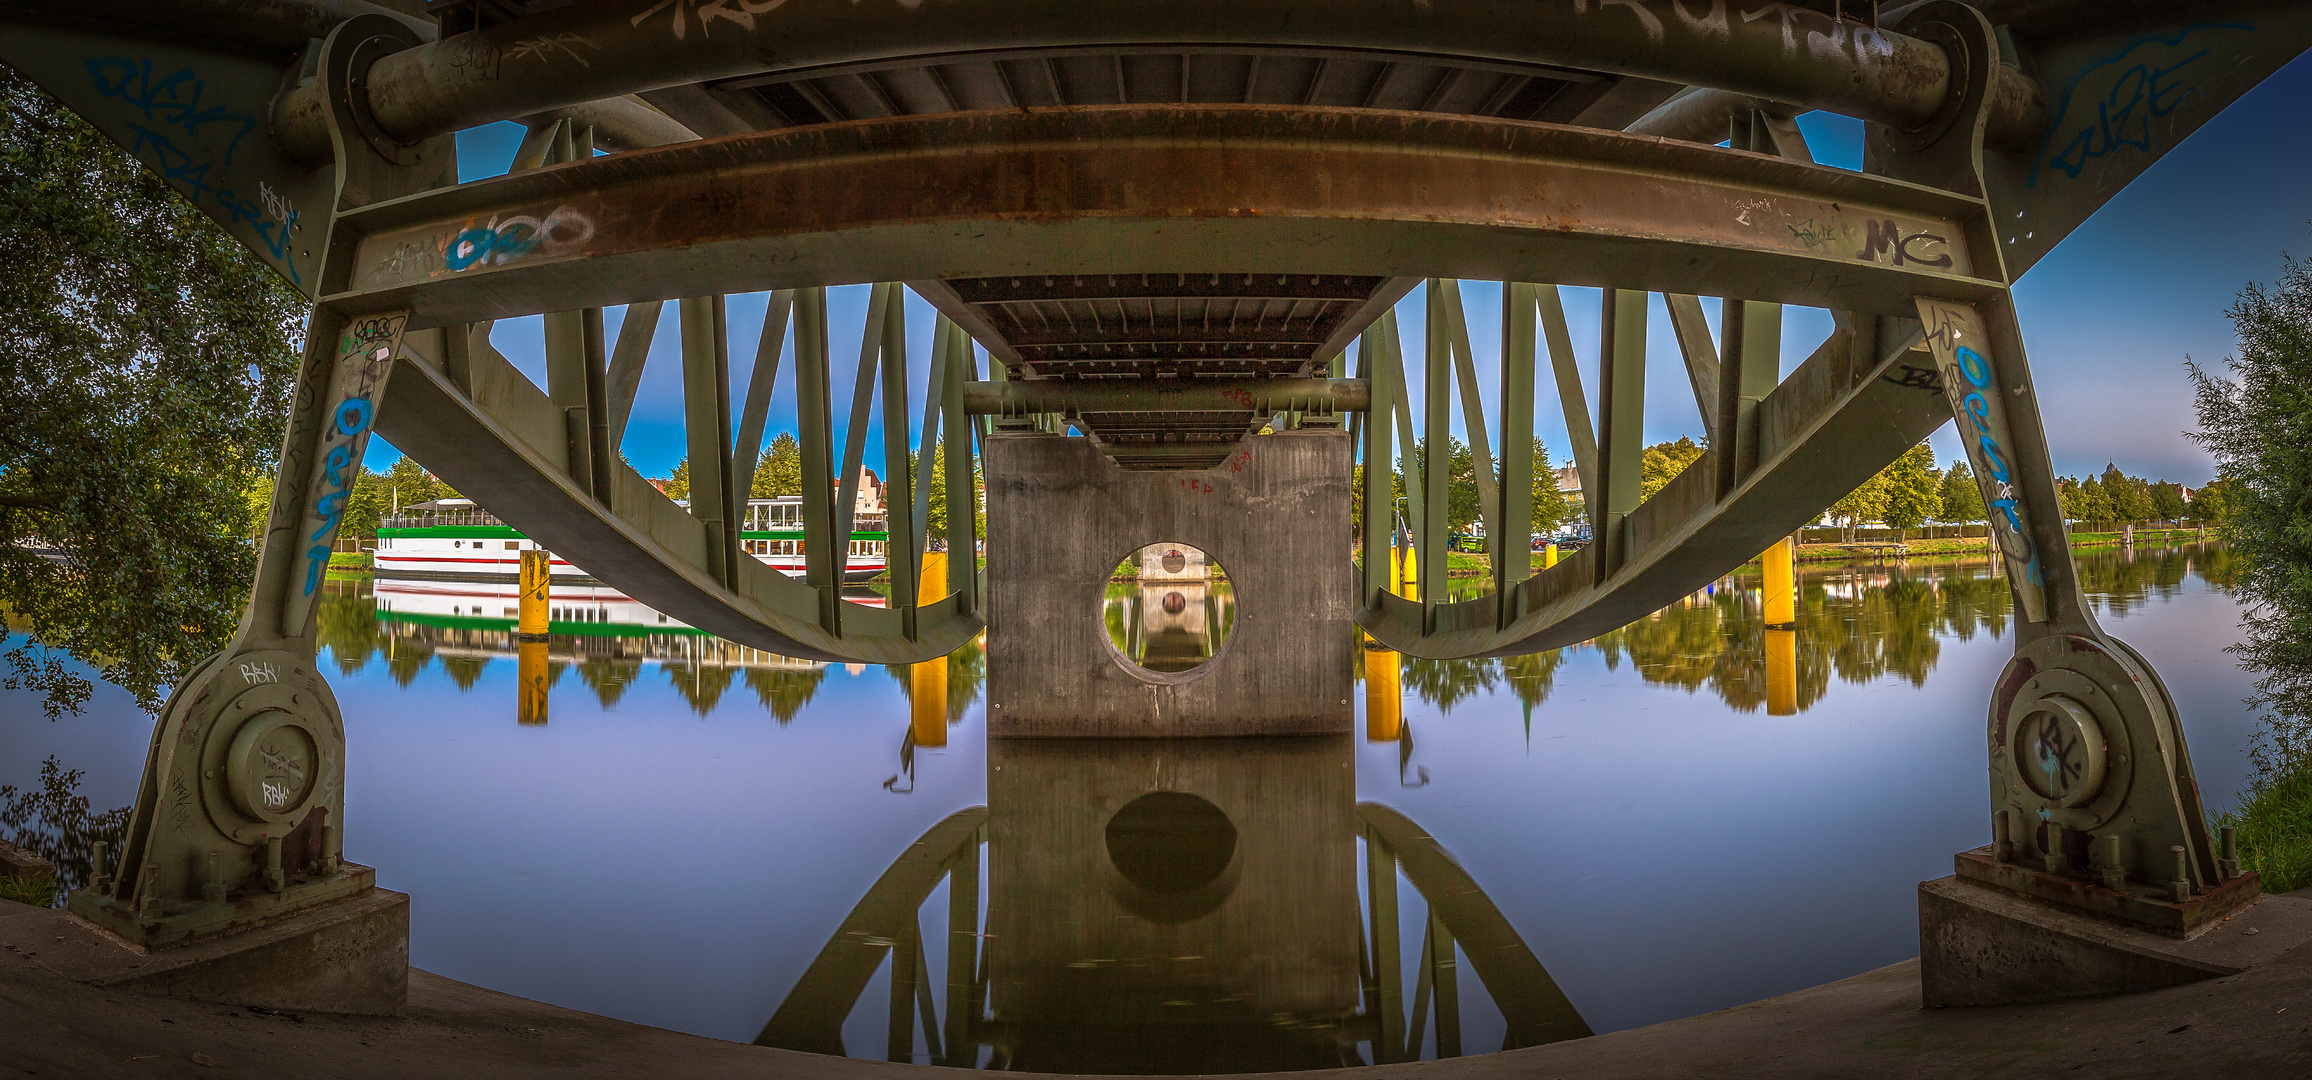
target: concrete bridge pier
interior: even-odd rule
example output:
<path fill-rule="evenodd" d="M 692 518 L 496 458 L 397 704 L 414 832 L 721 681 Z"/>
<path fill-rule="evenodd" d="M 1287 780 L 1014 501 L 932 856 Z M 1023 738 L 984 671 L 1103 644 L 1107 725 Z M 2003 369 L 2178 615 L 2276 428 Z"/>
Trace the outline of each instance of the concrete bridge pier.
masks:
<path fill-rule="evenodd" d="M 1339 430 L 1302 430 L 1250 437 L 1219 466 L 1205 470 L 1124 470 L 1087 439 L 1039 433 L 1001 433 L 984 440 L 988 517 L 988 731 L 991 736 L 1226 736 L 1343 733 L 1353 730 L 1352 671 L 1357 645 L 1351 574 L 1350 442 Z M 1234 594 L 1237 618 L 1225 644 L 1206 663 L 1182 672 L 1154 672 L 1129 661 L 1111 642 L 1101 619 L 1109 578 L 1124 559 L 1157 542 L 1193 545 L 1218 564 Z"/>

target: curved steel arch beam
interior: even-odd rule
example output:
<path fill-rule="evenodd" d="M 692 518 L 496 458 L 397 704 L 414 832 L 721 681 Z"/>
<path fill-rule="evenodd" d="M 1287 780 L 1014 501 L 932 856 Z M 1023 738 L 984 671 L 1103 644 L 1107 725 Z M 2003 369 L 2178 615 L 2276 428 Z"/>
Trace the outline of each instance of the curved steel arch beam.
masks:
<path fill-rule="evenodd" d="M 1403 813 L 1378 803 L 1361 802 L 1356 806 L 1360 821 L 1394 851 L 1400 867 L 1464 951 L 1507 1024 L 1506 1048 L 1532 1046 L 1590 1036 L 1590 1027 L 1499 908 L 1444 846 Z"/>
<path fill-rule="evenodd" d="M 987 824 L 989 808 L 976 805 L 954 813 L 925 832 L 870 887 L 786 996 L 754 1041 L 758 1045 L 836 1055 L 845 1054 L 841 1026 L 883 961 L 890 946 L 868 944 L 871 939 L 888 942 L 905 932 L 921 906 L 948 871 L 948 864 Z"/>
<path fill-rule="evenodd" d="M 1520 655 L 1579 643 L 1643 617 L 1737 568 L 1802 525 L 1924 438 L 1952 416 L 1931 357 L 1913 348 L 1915 337 L 1885 349 L 1883 334 L 1916 332 L 1916 324 L 1885 320 L 1849 320 L 1760 404 L 1758 465 L 1725 500 L 1715 498 L 1715 460 L 1709 452 L 1636 509 L 1626 521 L 1627 558 L 1602 581 L 1598 580 L 1599 547 L 1591 545 L 1515 586 L 1511 619 L 1503 621 L 1495 595 L 1433 607 L 1433 628 L 1425 628 L 1423 606 L 1388 593 L 1358 617 L 1366 632 L 1391 649 L 1430 659 Z"/>
<path fill-rule="evenodd" d="M 1340 48 L 1593 70 L 1727 90 L 1913 129 L 1933 119 L 1951 84 L 1950 61 L 1941 46 L 1789 4 L 1756 0 L 1736 10 L 1727 0 L 1545 0 L 1508 7 L 1482 0 L 1442 0 L 1410 5 L 1393 0 L 1172 0 L 1117 6 L 1006 0 L 924 5 L 705 5 L 675 0 L 661 4 L 583 3 L 485 28 L 379 60 L 365 79 L 370 110 L 385 131 L 409 140 L 606 97 L 709 81 L 899 58 L 1018 52 L 1022 49 L 1170 45 Z M 314 158 L 327 150 L 312 90 L 286 92 L 275 113 L 275 129 L 290 152 Z M 2002 128 L 2035 129 L 2036 85 L 2012 72 L 2002 79 Z"/>
<path fill-rule="evenodd" d="M 558 452 L 566 443 L 562 409 L 510 365 L 474 358 L 469 395 L 432 364 L 401 355 L 377 411 L 376 429 L 462 493 L 474 499 L 526 536 L 654 609 L 735 642 L 789 656 L 833 662 L 907 663 L 947 655 L 985 628 L 979 616 L 959 612 L 955 594 L 917 609 L 917 636 L 905 635 L 899 611 L 847 604 L 839 631 L 831 634 L 819 620 L 818 591 L 751 558 L 734 559 L 737 572 L 729 587 L 719 583 L 710 567 L 705 526 L 663 496 L 630 467 L 618 464 L 613 508 L 573 481 Z"/>
<path fill-rule="evenodd" d="M 358 208 L 336 219 L 346 269 L 328 299 L 348 311 L 411 309 L 414 327 L 710 293 L 933 277 L 1082 275 L 1143 272 L 1417 275 L 1639 287 L 1903 315 L 1919 293 L 1977 300 L 2004 287 L 1979 200 L 1898 181 L 1716 148 L 1529 122 L 1271 106 L 1138 106 L 897 118 L 727 138 L 577 162 Z"/>

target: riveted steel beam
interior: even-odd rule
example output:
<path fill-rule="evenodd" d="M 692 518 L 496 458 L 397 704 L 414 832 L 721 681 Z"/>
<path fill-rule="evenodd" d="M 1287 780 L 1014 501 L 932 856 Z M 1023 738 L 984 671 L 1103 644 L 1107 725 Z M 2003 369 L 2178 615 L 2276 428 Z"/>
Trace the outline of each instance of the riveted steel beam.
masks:
<path fill-rule="evenodd" d="M 1024 380 L 966 383 L 963 389 L 965 411 L 973 415 L 996 415 L 1041 412 L 1105 413 L 1128 412 L 1242 411 L 1265 413 L 1291 409 L 1315 409 L 1327 404 L 1334 411 L 1364 411 L 1370 399 L 1369 383 L 1360 379 L 1181 379 L 1053 380 Z"/>
<path fill-rule="evenodd" d="M 676 2 L 642 10 L 618 3 L 581 3 L 483 28 L 380 59 L 364 78 L 367 110 L 382 131 L 406 141 L 594 100 L 696 83 L 909 58 L 928 63 L 994 52 L 1178 44 L 1334 48 L 1596 71 L 1720 89 L 1913 129 L 1934 119 L 1951 85 L 1950 61 L 1941 45 L 1795 6 L 1760 0 L 1738 14 L 1725 4 L 1697 5 L 1669 0 L 1542 0 L 1518 6 L 1513 18 L 1484 0 L 1438 0 L 1413 6 L 1390 0 L 1180 0 L 1115 7 L 1019 0 L 891 8 L 791 4 L 764 9 Z M 282 94 L 273 127 L 289 152 L 319 161 L 328 152 L 318 89 L 299 87 Z M 2006 72 L 1998 128 L 2034 129 L 2036 90 L 2020 73 Z"/>
<path fill-rule="evenodd" d="M 1039 273 L 1238 272 L 1401 275 L 1411 266 L 1441 276 L 1627 286 L 1902 314 L 1921 291 L 1967 300 L 1997 291 L 1980 201 L 1924 187 L 1817 166 L 1592 130 L 1359 111 L 1220 105 L 902 118 L 692 143 L 596 159 L 356 209 L 337 218 L 350 250 L 344 289 L 330 298 L 350 311 L 410 309 L 416 326 L 693 295 L 858 282 Z"/>

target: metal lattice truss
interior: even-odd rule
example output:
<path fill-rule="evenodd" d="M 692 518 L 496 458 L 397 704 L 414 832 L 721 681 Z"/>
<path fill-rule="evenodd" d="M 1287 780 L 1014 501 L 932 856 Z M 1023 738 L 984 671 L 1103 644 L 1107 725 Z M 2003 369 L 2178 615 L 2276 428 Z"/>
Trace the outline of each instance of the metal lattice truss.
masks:
<path fill-rule="evenodd" d="M 1422 578 L 1443 578 L 1447 439 L 1458 397 L 1496 550 L 1524 547 L 1532 462 L 1510 450 L 1530 441 L 1537 382 L 1556 388 L 1598 543 L 1543 573 L 1500 558 L 1490 595 L 1456 603 L 1389 592 L 1390 513 L 1367 513 L 1359 620 L 1379 642 L 1424 657 L 1505 655 L 1569 644 L 1653 611 L 1752 558 L 1955 415 L 1963 430 L 2021 606 L 2020 666 L 2070 665 L 2130 703 L 2099 721 L 2163 752 L 2104 803 L 2039 803 L 1996 748 L 2053 691 L 2011 678 L 1993 701 L 1993 795 L 2008 812 L 2090 831 L 2127 803 L 2145 852 L 2186 847 L 2194 888 L 2221 880 L 2157 676 L 2097 628 L 2077 588 L 2008 287 L 2012 280 L 2181 139 L 2312 43 L 2312 10 L 2297 2 L 1725 0 L 1178 0 L 1113 6 L 1014 0 L 840 3 L 799 0 L 453 0 L 403 11 L 359 0 L 13 0 L 0 4 L 0 55 L 121 143 L 316 301 L 303 374 L 251 611 L 231 652 L 188 681 L 157 734 L 137 835 L 218 716 L 251 655 L 301 675 L 313 658 L 314 595 L 366 437 L 376 430 L 538 542 L 656 609 L 739 642 L 795 656 L 892 663 L 939 657 L 982 629 L 981 584 L 966 574 L 918 604 L 924 486 L 906 469 L 909 362 L 931 365 L 919 453 L 943 444 L 947 477 L 971 474 L 976 430 L 1071 427 L 1129 468 L 1208 468 L 1262 426 L 1355 423 L 1371 506 L 1403 475 Z M 808 573 L 791 580 L 740 554 L 735 533 L 774 382 L 790 363 L 800 403 Z M 676 506 L 616 454 L 660 308 L 677 303 L 693 498 Z M 1646 311 L 1663 294 L 1711 448 L 1651 499 L 1639 499 Z M 845 603 L 840 560 L 873 409 L 886 417 L 893 607 Z M 132 849 L 117 900 L 199 895 L 205 874 L 246 881 L 256 858 L 227 813 L 217 826 L 230 866 Z M 1503 281 L 1501 384 L 1477 386 L 1456 279 Z M 529 126 L 509 175 L 458 183 L 453 133 L 503 119 Z M 1814 165 L 1792 116 L 1813 108 L 1864 120 L 1862 172 Z M 826 287 L 876 282 L 857 368 L 839 373 L 827 348 Z M 774 293 L 749 385 L 732 384 L 724 296 Z M 1558 285 L 1604 290 L 1598 380 L 1579 379 Z M 489 346 L 494 320 L 545 314 L 547 381 L 536 386 Z M 1783 304 L 1831 308 L 1837 328 L 1792 375 L 1777 377 Z M 1423 279 L 1431 307 L 1418 365 L 1408 365 L 1389 310 Z M 903 286 L 940 311 L 931 357 L 906 356 Z M 847 425 L 836 428 L 830 387 L 846 373 L 855 387 Z M 618 340 L 607 340 L 603 308 L 629 305 Z M 973 514 L 955 513 L 951 537 L 968 551 Z M 1714 339 L 1700 297 L 1722 305 Z"/>

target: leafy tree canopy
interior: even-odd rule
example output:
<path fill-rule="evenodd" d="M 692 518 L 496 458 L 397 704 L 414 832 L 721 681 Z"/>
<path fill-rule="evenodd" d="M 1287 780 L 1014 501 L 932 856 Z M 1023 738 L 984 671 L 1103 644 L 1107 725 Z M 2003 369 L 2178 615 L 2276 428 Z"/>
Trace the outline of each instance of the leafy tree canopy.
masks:
<path fill-rule="evenodd" d="M 272 272 L 113 143 L 20 77 L 0 68 L 0 326 L 0 516 L 0 604 L 29 636 L 5 653 L 0 685 L 42 693 L 49 716 L 78 711 L 94 687 L 64 657 L 89 665 L 154 711 L 183 672 L 230 640 L 249 590 L 260 522 L 248 493 L 270 488 L 295 377 L 306 304 Z"/>
<path fill-rule="evenodd" d="M 1939 520 L 1955 523 L 1971 523 L 1985 521 L 1986 509 L 1978 482 L 1965 461 L 1953 461 L 1941 480 L 1938 493 L 1942 507 Z"/>
<path fill-rule="evenodd" d="M 2236 586 L 2244 596 L 2242 622 L 2246 640 L 2233 648 L 2243 666 L 2261 676 L 2250 704 L 2262 711 L 2267 727 L 2253 753 L 2268 773 L 2312 767 L 2312 267 L 2289 258 L 2276 286 L 2249 285 L 2228 312 L 2238 337 L 2239 351 L 2218 375 L 2186 362 L 2194 387 L 2200 431 L 2192 436 L 2217 460 L 2221 494 L 2202 493 L 2203 500 L 2221 507 L 2221 531 L 2245 564 Z"/>
<path fill-rule="evenodd" d="M 1885 501 L 1881 509 L 1881 519 L 1885 525 L 1900 532 L 1918 527 L 1941 514 L 1940 479 L 1933 471 L 1934 456 L 1932 449 L 1924 439 L 1889 465 L 1881 474 L 1885 488 Z"/>
<path fill-rule="evenodd" d="M 1702 456 L 1704 449 L 1690 438 L 1682 436 L 1674 442 L 1663 442 L 1645 448 L 1642 455 L 1640 495 L 1641 500 L 1650 498 Z"/>

